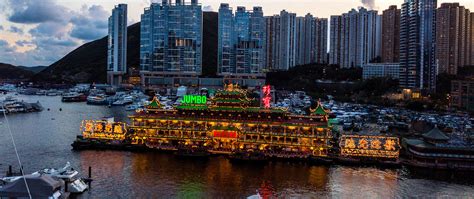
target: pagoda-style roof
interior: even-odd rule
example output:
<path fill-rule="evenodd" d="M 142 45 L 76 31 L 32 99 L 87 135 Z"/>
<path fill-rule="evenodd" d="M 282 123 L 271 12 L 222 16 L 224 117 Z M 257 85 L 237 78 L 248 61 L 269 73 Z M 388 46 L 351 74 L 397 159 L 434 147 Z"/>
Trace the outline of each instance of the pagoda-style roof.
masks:
<path fill-rule="evenodd" d="M 314 109 L 310 109 L 311 115 L 328 115 L 330 111 L 327 109 L 325 109 L 323 105 L 322 105 L 320 100 L 318 100 L 317 105 L 318 106 Z"/>
<path fill-rule="evenodd" d="M 422 135 L 423 138 L 428 140 L 437 141 L 448 141 L 450 138 L 444 134 L 441 130 L 440 131 L 436 125 L 433 129 L 426 133 Z"/>
<path fill-rule="evenodd" d="M 146 108 L 149 110 L 153 110 L 151 111 L 155 110 L 162 109 L 163 106 L 159 101 L 155 95 L 150 103 L 151 104 L 148 104 Z"/>

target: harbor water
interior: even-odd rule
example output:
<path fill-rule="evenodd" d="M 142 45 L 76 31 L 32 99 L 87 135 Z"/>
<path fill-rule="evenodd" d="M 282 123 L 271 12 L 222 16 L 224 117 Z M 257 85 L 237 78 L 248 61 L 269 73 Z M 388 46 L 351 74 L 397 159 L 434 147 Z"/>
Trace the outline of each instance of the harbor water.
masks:
<path fill-rule="evenodd" d="M 474 179 L 438 179 L 435 174 L 421 177 L 403 168 L 397 169 L 384 169 L 372 167 L 320 166 L 305 163 L 285 162 L 271 162 L 263 164 L 249 163 L 234 164 L 224 157 L 212 157 L 206 160 L 187 159 L 164 153 L 113 151 L 72 151 L 70 145 L 80 133 L 80 124 L 83 119 L 98 119 L 111 116 L 120 121 L 127 121 L 127 113 L 124 107 L 91 106 L 84 103 L 62 103 L 60 97 L 35 96 L 14 96 L 29 102 L 39 101 L 45 109 L 41 112 L 22 114 L 9 114 L 8 118 L 25 173 L 30 173 L 45 167 L 62 167 L 68 160 L 74 169 L 79 170 L 85 176 L 91 165 L 93 181 L 91 190 L 78 197 L 83 198 L 245 198 L 256 194 L 256 190 L 264 188 L 279 198 L 386 198 L 429 197 L 440 198 L 453 197 L 474 198 Z M 0 177 L 11 165 L 18 170 L 18 164 L 8 129 L 3 115 L 0 119 Z"/>

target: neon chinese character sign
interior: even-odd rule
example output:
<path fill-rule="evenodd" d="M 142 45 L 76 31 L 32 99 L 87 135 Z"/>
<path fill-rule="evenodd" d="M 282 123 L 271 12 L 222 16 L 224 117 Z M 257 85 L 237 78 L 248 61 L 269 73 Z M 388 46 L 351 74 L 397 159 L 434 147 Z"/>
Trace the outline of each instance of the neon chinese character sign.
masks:
<path fill-rule="evenodd" d="M 262 99 L 263 104 L 266 109 L 270 108 L 271 102 L 271 89 L 270 85 L 266 85 L 262 87 L 263 98 Z"/>

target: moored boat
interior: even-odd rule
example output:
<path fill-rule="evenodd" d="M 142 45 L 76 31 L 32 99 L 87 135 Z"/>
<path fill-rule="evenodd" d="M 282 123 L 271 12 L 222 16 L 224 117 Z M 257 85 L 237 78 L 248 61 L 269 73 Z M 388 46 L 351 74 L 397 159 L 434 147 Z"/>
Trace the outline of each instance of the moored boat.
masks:
<path fill-rule="evenodd" d="M 62 97 L 62 102 L 83 102 L 87 100 L 87 96 L 82 93 L 72 92 L 71 92 L 64 94 Z"/>
<path fill-rule="evenodd" d="M 106 96 L 102 94 L 97 94 L 99 95 L 89 95 L 87 98 L 87 104 L 96 105 L 107 105 L 109 104 Z"/>

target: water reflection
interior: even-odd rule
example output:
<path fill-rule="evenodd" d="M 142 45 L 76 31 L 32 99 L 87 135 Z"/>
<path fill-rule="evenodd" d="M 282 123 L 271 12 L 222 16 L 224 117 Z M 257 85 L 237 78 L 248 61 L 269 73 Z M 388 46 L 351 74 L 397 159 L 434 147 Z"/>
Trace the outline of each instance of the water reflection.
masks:
<path fill-rule="evenodd" d="M 167 153 L 144 153 L 117 151 L 89 151 L 73 152 L 70 145 L 78 133 L 81 119 L 99 119 L 106 116 L 115 116 L 117 120 L 127 120 L 127 113 L 120 107 L 89 106 L 84 103 L 61 103 L 59 97 L 19 96 L 33 102 L 39 100 L 45 108 L 51 108 L 39 113 L 8 115 L 21 158 L 27 172 L 31 172 L 46 167 L 61 167 L 68 161 L 86 176 L 89 165 L 93 168 L 92 173 L 94 180 L 91 191 L 79 197 L 82 198 L 242 198 L 256 194 L 257 190 L 269 186 L 273 196 L 278 198 L 404 198 L 416 196 L 423 197 L 429 196 L 440 197 L 446 196 L 470 198 L 474 198 L 473 178 L 461 176 L 457 178 L 468 179 L 462 184 L 445 181 L 429 180 L 434 174 L 430 173 L 426 176 L 419 177 L 401 170 L 383 170 L 375 168 L 365 168 L 334 166 L 315 166 L 301 163 L 271 162 L 264 164 L 236 164 L 223 157 L 212 157 L 207 160 L 181 159 Z M 8 164 L 17 165 L 12 145 L 4 123 L 0 129 L 0 173 L 5 172 Z M 0 122 L 5 121 L 1 117 Z"/>

